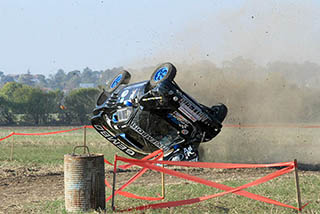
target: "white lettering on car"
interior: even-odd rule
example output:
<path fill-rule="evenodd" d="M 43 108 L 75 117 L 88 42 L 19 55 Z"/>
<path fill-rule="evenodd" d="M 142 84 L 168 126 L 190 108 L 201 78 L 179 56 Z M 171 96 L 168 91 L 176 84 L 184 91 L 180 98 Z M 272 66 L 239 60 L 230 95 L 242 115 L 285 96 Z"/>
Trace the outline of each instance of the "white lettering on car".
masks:
<path fill-rule="evenodd" d="M 154 145 L 158 148 L 164 149 L 165 151 L 169 148 L 166 147 L 162 144 L 147 133 L 141 128 L 136 124 L 133 121 L 130 125 L 130 128 L 135 131 L 143 137 Z"/>
<path fill-rule="evenodd" d="M 94 128 L 103 136 L 110 142 L 118 148 L 126 153 L 131 156 L 134 156 L 135 154 L 135 152 L 129 148 L 123 143 L 118 139 L 110 134 L 103 126 L 99 125 L 94 125 Z"/>
<path fill-rule="evenodd" d="M 179 101 L 180 105 L 179 110 L 183 113 L 190 119 L 194 122 L 199 120 L 203 122 L 210 119 L 201 109 L 201 108 L 192 103 L 186 96 L 182 96 L 184 97 Z"/>

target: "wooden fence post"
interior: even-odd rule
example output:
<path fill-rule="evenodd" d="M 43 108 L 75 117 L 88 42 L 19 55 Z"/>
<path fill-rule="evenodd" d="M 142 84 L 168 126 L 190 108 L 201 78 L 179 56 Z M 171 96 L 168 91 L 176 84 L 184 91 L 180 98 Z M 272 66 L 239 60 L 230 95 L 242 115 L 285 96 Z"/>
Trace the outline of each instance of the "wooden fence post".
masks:
<path fill-rule="evenodd" d="M 161 176 L 162 190 L 162 197 L 165 198 L 165 177 L 164 172 L 161 172 Z M 164 164 L 162 164 L 163 169 L 164 168 Z M 163 158 L 162 159 L 163 161 Z"/>
<path fill-rule="evenodd" d="M 300 188 L 299 181 L 298 172 L 298 168 L 297 159 L 294 160 L 295 172 L 295 178 L 296 188 L 297 198 L 297 202 L 299 210 L 298 213 L 302 214 L 302 210 L 301 207 L 302 209 L 301 197 Z"/>
<path fill-rule="evenodd" d="M 83 141 L 84 151 L 84 155 L 86 152 L 86 126 L 84 126 L 84 136 Z"/>
<path fill-rule="evenodd" d="M 115 205 L 114 207 L 115 199 L 115 194 L 116 182 L 116 178 L 117 162 L 117 155 L 115 155 L 114 158 L 114 166 L 113 179 L 112 194 L 112 210 L 115 211 Z"/>
<path fill-rule="evenodd" d="M 12 136 L 11 146 L 10 153 L 10 161 L 13 161 L 14 145 L 14 137 Z"/>

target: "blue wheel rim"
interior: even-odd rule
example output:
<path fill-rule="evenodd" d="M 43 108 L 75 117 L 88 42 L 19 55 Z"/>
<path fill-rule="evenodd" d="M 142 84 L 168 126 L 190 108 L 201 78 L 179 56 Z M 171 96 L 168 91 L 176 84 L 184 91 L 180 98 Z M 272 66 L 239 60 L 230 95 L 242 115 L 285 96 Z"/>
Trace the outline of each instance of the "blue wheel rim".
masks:
<path fill-rule="evenodd" d="M 112 89 L 116 87 L 121 80 L 122 78 L 122 74 L 119 74 L 113 81 L 110 87 Z"/>
<path fill-rule="evenodd" d="M 159 81 L 163 79 L 167 74 L 168 73 L 168 69 L 167 67 L 163 67 L 159 69 L 158 69 L 153 79 L 155 80 L 153 81 Z"/>

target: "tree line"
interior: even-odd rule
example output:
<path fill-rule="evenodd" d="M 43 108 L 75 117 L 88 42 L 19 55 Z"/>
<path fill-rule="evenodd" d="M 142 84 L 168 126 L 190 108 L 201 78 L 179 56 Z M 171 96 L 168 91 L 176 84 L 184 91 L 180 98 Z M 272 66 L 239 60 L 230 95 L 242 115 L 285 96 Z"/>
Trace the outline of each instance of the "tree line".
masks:
<path fill-rule="evenodd" d="M 93 87 L 104 86 L 106 80 L 110 79 L 117 73 L 123 69 L 122 67 L 118 67 L 110 69 L 95 71 L 87 67 L 81 71 L 77 70 L 66 72 L 62 69 L 59 69 L 55 74 L 47 76 L 40 74 L 32 74 L 28 70 L 25 74 L 13 75 L 8 75 L 4 72 L 0 70 L 0 87 L 3 87 L 6 83 L 11 82 L 15 82 L 23 84 L 30 86 L 44 88 L 48 90 L 56 90 L 58 89 L 68 93 L 70 91 L 76 88 L 85 87 Z"/>
<path fill-rule="evenodd" d="M 253 61 L 240 57 L 225 61 L 220 66 L 208 61 L 204 61 L 197 63 L 176 65 L 179 70 L 175 79 L 181 88 L 202 103 L 209 106 L 219 102 L 225 103 L 229 109 L 229 113 L 226 119 L 227 123 L 318 123 L 320 119 L 320 65 L 310 62 L 299 63 L 279 62 L 273 62 L 263 66 L 255 64 Z M 104 88 L 107 81 L 123 68 L 119 67 L 102 71 L 94 71 L 88 68 L 66 72 L 61 69 L 47 78 L 42 75 L 33 75 L 29 73 L 20 75 L 6 75 L 0 71 L 0 125 L 60 125 L 87 124 L 99 93 L 99 89 Z M 132 71 L 132 82 L 149 79 L 154 67 L 142 68 L 140 72 Z M 66 108 L 59 108 L 63 102 Z M 80 87 L 91 87 L 85 89 Z"/>
<path fill-rule="evenodd" d="M 113 78 L 115 74 L 122 70 L 122 66 L 110 69 L 95 71 L 87 67 L 81 71 L 77 70 L 66 72 L 61 68 L 54 74 L 47 77 L 41 74 L 31 74 L 29 70 L 25 74 L 13 75 L 7 75 L 2 71 L 0 71 L 0 125 L 34 125 L 38 126 L 45 125 L 78 125 L 89 124 L 92 111 L 95 106 L 96 99 L 99 94 L 100 89 L 105 87 L 107 81 Z"/>
<path fill-rule="evenodd" d="M 100 92 L 100 90 L 96 88 L 81 88 L 75 89 L 66 94 L 61 89 L 51 90 L 45 90 L 38 87 L 33 87 L 28 85 L 15 82 L 7 82 L 0 90 L 0 125 L 34 125 L 38 126 L 45 125 L 80 125 L 89 124 L 92 111 L 95 106 L 96 100 Z"/>

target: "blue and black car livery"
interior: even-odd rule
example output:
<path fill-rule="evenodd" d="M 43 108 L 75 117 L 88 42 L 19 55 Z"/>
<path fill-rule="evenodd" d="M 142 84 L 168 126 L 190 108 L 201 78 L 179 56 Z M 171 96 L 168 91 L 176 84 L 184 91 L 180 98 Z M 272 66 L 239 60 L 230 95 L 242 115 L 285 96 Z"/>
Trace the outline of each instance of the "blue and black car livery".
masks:
<path fill-rule="evenodd" d="M 227 108 L 224 104 L 220 104 L 208 107 L 199 103 L 180 88 L 174 80 L 176 73 L 176 68 L 170 63 L 164 63 L 155 69 L 149 80 L 128 85 L 131 76 L 128 71 L 123 71 L 116 75 L 114 79 L 108 82 L 106 89 L 99 96 L 96 107 L 93 111 L 93 116 L 91 120 L 93 127 L 104 137 L 111 143 L 131 157 L 140 159 L 156 150 L 161 149 L 164 151 L 166 160 L 188 161 L 199 161 L 198 147 L 200 143 L 207 142 L 216 136 L 221 130 L 223 121 L 227 114 Z"/>

